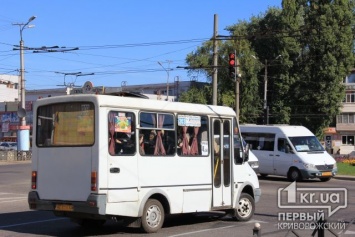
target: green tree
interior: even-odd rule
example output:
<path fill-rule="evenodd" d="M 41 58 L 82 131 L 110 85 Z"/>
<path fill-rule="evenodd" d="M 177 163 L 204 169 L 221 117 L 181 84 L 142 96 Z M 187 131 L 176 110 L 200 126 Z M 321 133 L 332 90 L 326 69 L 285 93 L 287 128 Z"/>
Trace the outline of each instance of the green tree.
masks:
<path fill-rule="evenodd" d="M 181 102 L 185 102 L 203 104 L 211 104 L 212 102 L 212 89 L 211 85 L 200 86 L 192 85 L 188 91 L 183 92 L 180 96 L 179 101 Z"/>
<path fill-rule="evenodd" d="M 354 61 L 353 50 L 353 35 L 352 28 L 354 21 L 353 10 L 354 12 L 354 1 L 350 0 L 325 0 L 321 1 L 294 1 L 304 8 L 304 29 L 303 36 L 300 40 L 302 52 L 301 51 L 299 68 L 298 72 L 299 78 L 295 84 L 294 104 L 298 106 L 293 109 L 294 116 L 291 120 L 292 124 L 302 124 L 308 127 L 319 136 L 322 135 L 322 129 L 332 124 L 335 117 L 339 112 L 345 93 L 343 81 L 353 65 Z"/>
<path fill-rule="evenodd" d="M 345 93 L 343 80 L 354 65 L 353 43 L 354 27 L 354 0 L 282 0 L 282 9 L 270 8 L 265 13 L 251 18 L 249 22 L 241 21 L 226 28 L 230 33 L 230 38 L 218 41 L 219 50 L 218 81 L 218 103 L 235 108 L 235 82 L 228 75 L 228 54 L 235 49 L 240 62 L 239 69 L 241 74 L 240 83 L 240 122 L 245 123 L 253 123 L 260 122 L 263 117 L 264 78 L 268 81 L 267 96 L 267 104 L 270 109 L 270 123 L 279 123 L 300 124 L 306 126 L 319 136 L 321 136 L 323 128 L 330 126 L 339 112 Z M 210 83 L 213 70 L 212 66 L 212 58 L 213 52 L 212 41 L 208 41 L 196 50 L 188 55 L 186 61 L 191 67 L 190 73 L 197 76 L 204 75 Z M 191 91 L 191 95 L 185 98 L 208 103 L 212 93 L 197 93 L 197 91 Z M 206 96 L 204 100 L 195 100 L 194 95 Z"/>

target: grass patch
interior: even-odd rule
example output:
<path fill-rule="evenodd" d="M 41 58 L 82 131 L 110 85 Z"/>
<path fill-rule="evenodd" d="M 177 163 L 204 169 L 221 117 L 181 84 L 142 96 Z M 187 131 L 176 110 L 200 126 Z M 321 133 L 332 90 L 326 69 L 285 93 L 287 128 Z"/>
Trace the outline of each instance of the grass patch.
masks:
<path fill-rule="evenodd" d="M 355 176 L 355 166 L 344 163 L 339 162 L 337 163 L 338 173 L 336 174 L 341 175 L 348 175 Z"/>

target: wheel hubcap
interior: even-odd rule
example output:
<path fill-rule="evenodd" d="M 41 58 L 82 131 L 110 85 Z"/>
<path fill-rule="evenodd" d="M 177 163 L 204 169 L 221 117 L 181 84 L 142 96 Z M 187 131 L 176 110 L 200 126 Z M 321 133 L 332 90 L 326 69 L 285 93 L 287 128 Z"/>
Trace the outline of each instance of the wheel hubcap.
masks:
<path fill-rule="evenodd" d="M 158 226 L 161 220 L 161 211 L 158 206 L 154 205 L 148 208 L 146 215 L 146 219 L 147 223 L 150 227 L 154 228 Z"/>
<path fill-rule="evenodd" d="M 238 212 L 240 216 L 247 216 L 251 213 L 252 209 L 252 207 L 250 201 L 246 198 L 244 198 L 239 201 L 239 203 Z"/>
<path fill-rule="evenodd" d="M 299 176 L 297 171 L 293 171 L 291 175 L 293 179 L 293 180 L 297 180 L 298 179 L 298 175 Z"/>

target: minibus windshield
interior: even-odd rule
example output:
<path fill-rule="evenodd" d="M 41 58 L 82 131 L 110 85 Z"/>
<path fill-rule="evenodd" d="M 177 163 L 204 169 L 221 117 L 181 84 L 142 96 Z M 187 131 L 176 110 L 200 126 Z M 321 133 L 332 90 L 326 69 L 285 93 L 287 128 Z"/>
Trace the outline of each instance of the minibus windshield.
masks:
<path fill-rule="evenodd" d="M 290 140 L 292 144 L 295 148 L 297 152 L 301 152 L 320 151 L 324 151 L 324 149 L 323 147 L 315 136 L 304 136 L 300 137 L 289 137 Z"/>

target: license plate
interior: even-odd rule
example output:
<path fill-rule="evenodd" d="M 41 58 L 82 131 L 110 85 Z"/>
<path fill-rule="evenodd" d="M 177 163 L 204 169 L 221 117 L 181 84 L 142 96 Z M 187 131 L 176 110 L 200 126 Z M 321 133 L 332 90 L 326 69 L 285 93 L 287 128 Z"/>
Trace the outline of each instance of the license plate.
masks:
<path fill-rule="evenodd" d="M 322 176 L 332 176 L 332 173 L 330 172 L 324 172 L 323 171 Z"/>
<path fill-rule="evenodd" d="M 69 204 L 56 204 L 55 209 L 55 210 L 60 211 L 73 211 L 74 209 L 73 205 Z"/>

